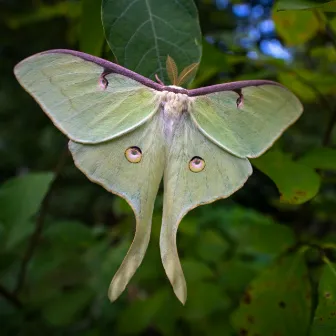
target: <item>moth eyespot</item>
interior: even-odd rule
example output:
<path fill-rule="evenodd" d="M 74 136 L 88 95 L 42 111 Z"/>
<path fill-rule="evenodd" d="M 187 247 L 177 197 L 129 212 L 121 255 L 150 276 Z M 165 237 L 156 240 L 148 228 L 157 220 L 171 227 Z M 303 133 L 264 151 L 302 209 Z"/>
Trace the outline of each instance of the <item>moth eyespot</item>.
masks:
<path fill-rule="evenodd" d="M 131 146 L 133 147 L 129 147 L 125 152 L 125 156 L 128 161 L 132 163 L 138 163 L 141 161 L 142 157 L 142 152 L 140 148 L 135 146 Z"/>
<path fill-rule="evenodd" d="M 205 162 L 201 157 L 195 156 L 190 160 L 189 164 L 189 168 L 192 172 L 197 173 L 202 171 L 205 167 Z"/>

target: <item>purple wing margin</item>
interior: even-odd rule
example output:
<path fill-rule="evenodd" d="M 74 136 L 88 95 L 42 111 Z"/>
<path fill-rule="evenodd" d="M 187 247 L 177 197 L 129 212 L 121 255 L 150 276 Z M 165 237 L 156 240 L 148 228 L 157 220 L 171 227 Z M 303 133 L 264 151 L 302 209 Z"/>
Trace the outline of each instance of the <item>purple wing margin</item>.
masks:
<path fill-rule="evenodd" d="M 112 62 L 79 51 L 64 49 L 54 49 L 39 53 L 42 54 L 47 54 L 54 53 L 69 54 L 83 59 L 84 60 L 95 63 L 103 68 L 105 73 L 117 73 L 128 77 L 146 86 L 159 91 L 172 91 L 170 92 L 185 94 L 191 97 L 204 95 L 216 92 L 229 91 L 238 91 L 245 87 L 265 85 L 275 85 L 283 87 L 282 85 L 276 82 L 268 80 L 248 80 L 225 83 L 189 90 L 182 88 L 167 86 L 157 83 L 139 74 Z"/>

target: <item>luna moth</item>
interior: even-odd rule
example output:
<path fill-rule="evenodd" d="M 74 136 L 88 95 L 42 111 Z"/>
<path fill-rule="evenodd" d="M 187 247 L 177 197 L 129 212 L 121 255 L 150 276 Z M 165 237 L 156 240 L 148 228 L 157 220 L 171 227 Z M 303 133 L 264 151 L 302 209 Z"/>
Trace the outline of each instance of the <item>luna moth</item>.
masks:
<path fill-rule="evenodd" d="M 57 127 L 70 139 L 69 148 L 76 166 L 92 181 L 99 184 L 109 191 L 126 199 L 133 210 L 136 218 L 135 236 L 127 254 L 111 282 L 108 295 L 112 301 L 118 298 L 143 260 L 150 238 L 153 207 L 160 183 L 163 177 L 164 190 L 162 224 L 160 235 L 160 252 L 163 265 L 177 298 L 184 304 L 187 294 L 186 283 L 179 259 L 176 243 L 178 225 L 187 212 L 196 207 L 229 196 L 242 187 L 253 171 L 248 159 L 258 157 L 268 149 L 284 130 L 297 120 L 303 109 L 297 97 L 286 88 L 275 82 L 266 80 L 247 80 L 209 86 L 190 90 L 174 85 L 166 86 L 162 83 L 157 83 L 123 67 L 105 60 L 80 52 L 69 50 L 51 50 L 28 57 L 16 66 L 14 72 L 19 82 L 35 99 Z"/>

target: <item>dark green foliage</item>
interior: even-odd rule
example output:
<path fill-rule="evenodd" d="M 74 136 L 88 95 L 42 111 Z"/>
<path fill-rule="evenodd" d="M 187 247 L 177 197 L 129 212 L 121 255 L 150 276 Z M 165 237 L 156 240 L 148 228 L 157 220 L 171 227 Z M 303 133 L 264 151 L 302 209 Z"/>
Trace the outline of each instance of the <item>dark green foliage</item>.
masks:
<path fill-rule="evenodd" d="M 138 10 L 126 10 L 132 1 L 103 0 L 103 30 L 99 2 L 92 0 L 41 1 L 13 0 L 0 3 L 0 330 L 1 335 L 49 336 L 58 335 L 162 335 L 333 336 L 336 331 L 336 132 L 336 1 L 279 0 L 272 6 L 271 1 L 230 1 L 196 0 L 203 36 L 201 40 L 194 1 L 137 0 Z M 110 59 L 148 76 L 157 75 L 166 82 L 165 66 L 167 54 L 173 57 L 180 71 L 200 59 L 201 44 L 203 51 L 199 70 L 190 87 L 196 87 L 236 80 L 265 78 L 281 82 L 299 96 L 305 108 L 303 116 L 280 138 L 269 152 L 252 162 L 255 172 L 246 185 L 230 198 L 197 208 L 185 217 L 179 227 L 178 243 L 181 260 L 188 285 L 188 297 L 185 307 L 178 302 L 165 275 L 160 259 L 158 243 L 162 208 L 162 190 L 158 196 L 154 213 L 152 238 L 144 261 L 122 297 L 112 304 L 107 299 L 107 289 L 132 240 L 134 228 L 133 212 L 124 201 L 90 182 L 76 169 L 65 149 L 66 140 L 13 78 L 13 66 L 23 58 L 40 51 L 55 48 L 77 49 Z M 263 53 L 263 42 L 275 38 L 290 48 L 291 60 L 276 59 Z M 264 13 L 252 19 L 237 12 L 237 2 L 261 8 Z M 251 38 L 252 27 L 261 32 L 260 26 L 271 14 L 277 31 Z M 150 17 L 148 9 L 154 14 L 155 34 L 150 25 L 134 37 L 134 32 Z M 123 12 L 120 25 L 111 23 Z M 153 47 L 154 54 L 145 53 Z"/>

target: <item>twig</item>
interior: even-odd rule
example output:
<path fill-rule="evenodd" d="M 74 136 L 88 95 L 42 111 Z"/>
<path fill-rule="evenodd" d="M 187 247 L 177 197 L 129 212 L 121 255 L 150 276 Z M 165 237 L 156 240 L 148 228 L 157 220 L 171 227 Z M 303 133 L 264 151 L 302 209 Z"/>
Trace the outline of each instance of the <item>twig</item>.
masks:
<path fill-rule="evenodd" d="M 0 284 L 0 295 L 2 296 L 10 303 L 15 307 L 19 309 L 21 309 L 23 306 L 21 302 L 15 295 L 11 293 L 4 287 Z"/>
<path fill-rule="evenodd" d="M 68 153 L 68 149 L 67 145 L 65 149 L 61 154 L 56 167 L 54 171 L 54 179 L 45 197 L 42 202 L 39 214 L 37 218 L 36 223 L 35 229 L 31 237 L 26 251 L 23 257 L 22 262 L 20 267 L 16 286 L 14 291 L 14 295 L 18 294 L 22 288 L 25 282 L 27 271 L 28 266 L 31 259 L 39 242 L 43 229 L 45 220 L 47 213 L 51 197 L 55 182 L 58 178 L 65 163 Z"/>

